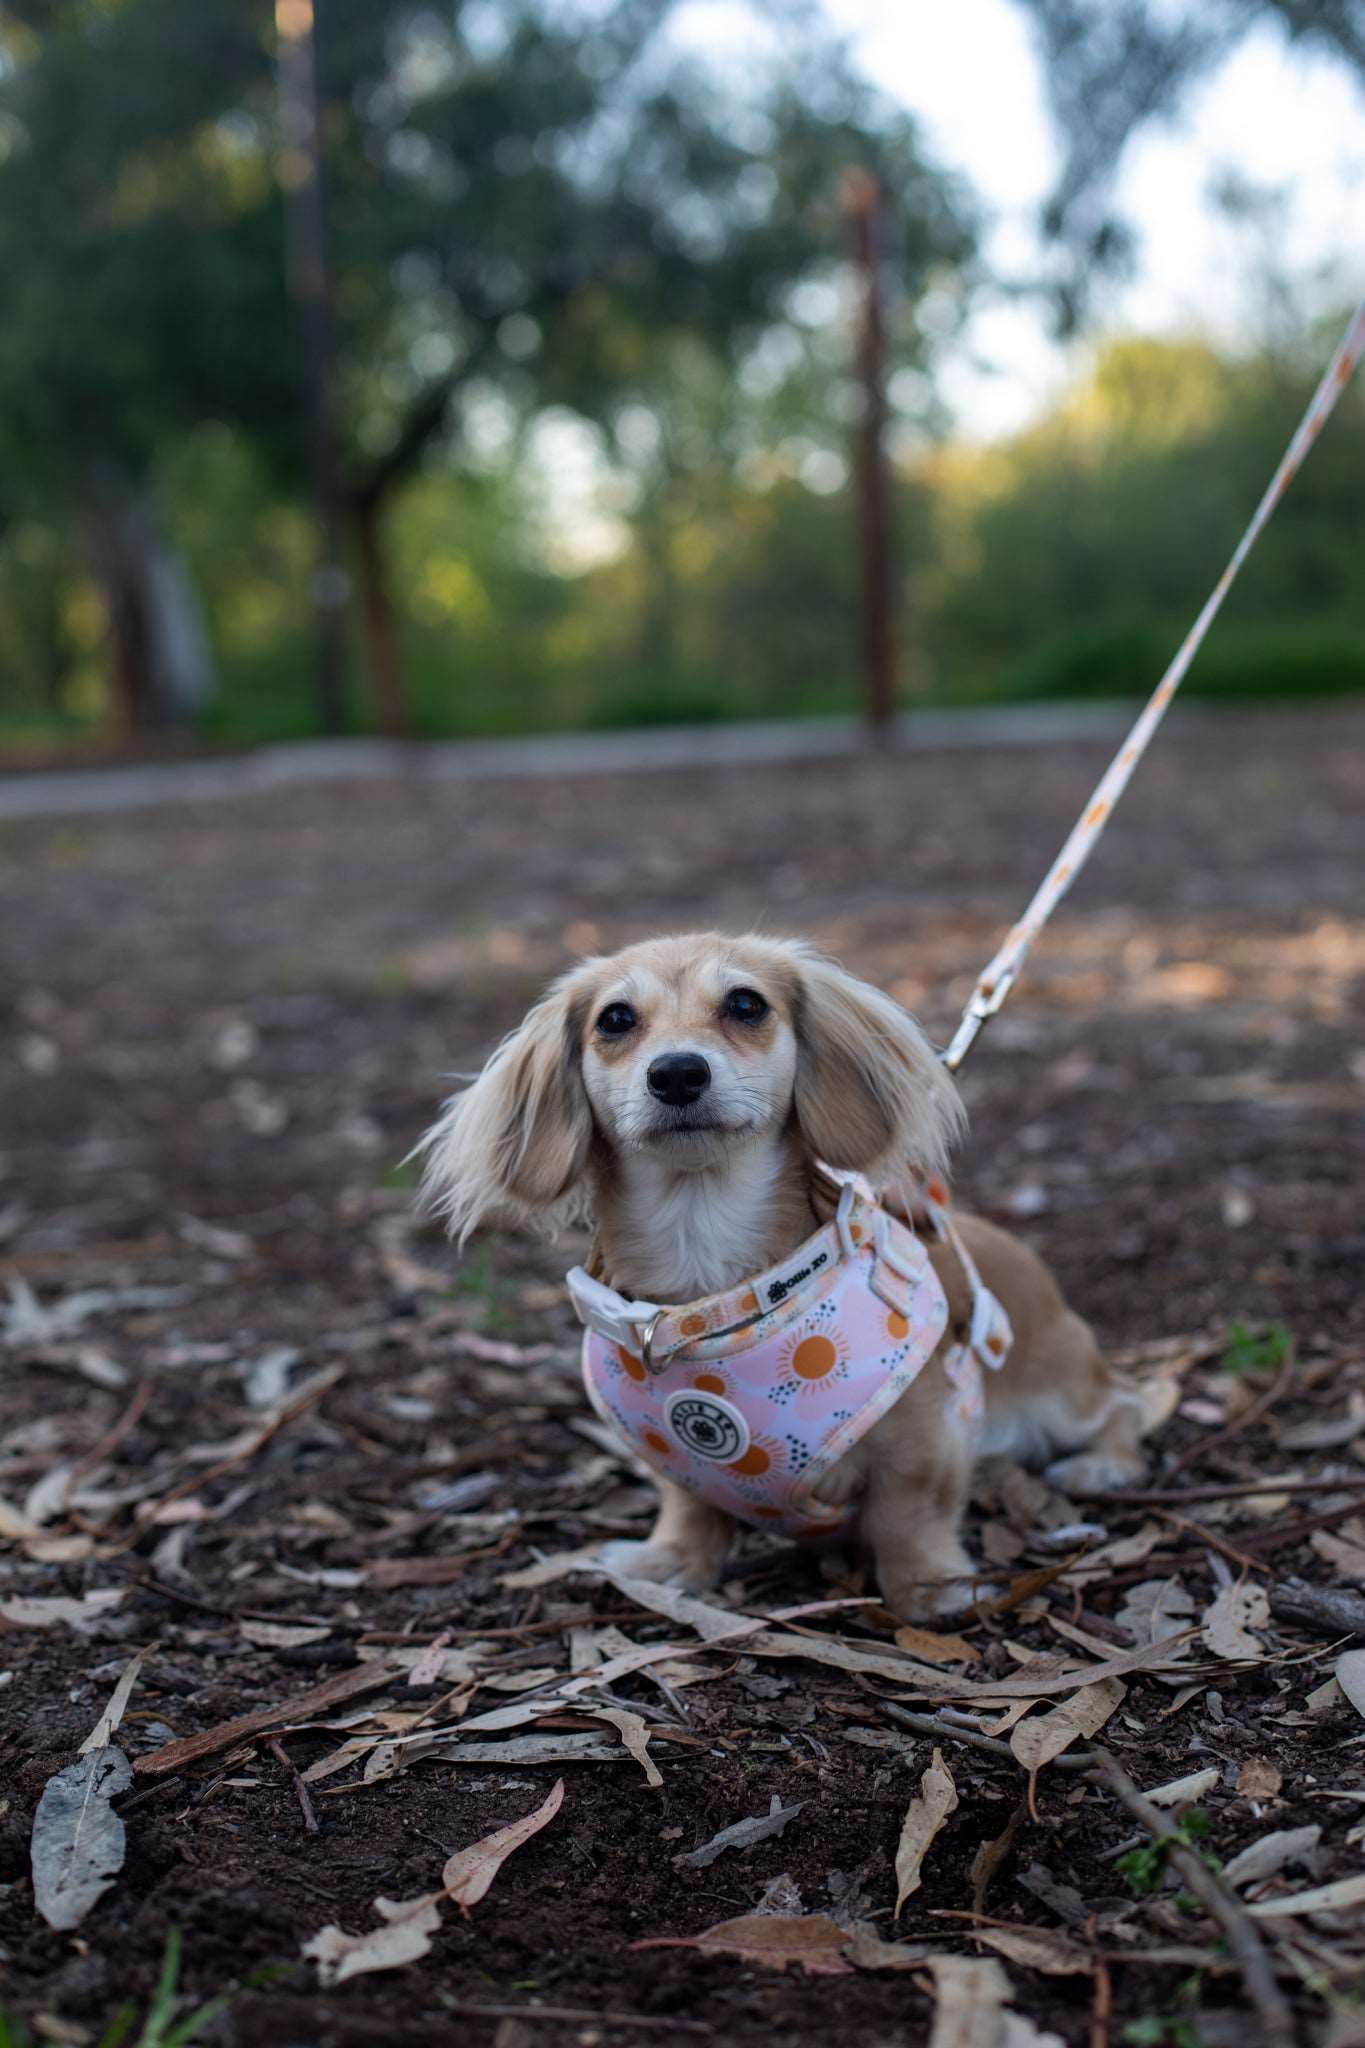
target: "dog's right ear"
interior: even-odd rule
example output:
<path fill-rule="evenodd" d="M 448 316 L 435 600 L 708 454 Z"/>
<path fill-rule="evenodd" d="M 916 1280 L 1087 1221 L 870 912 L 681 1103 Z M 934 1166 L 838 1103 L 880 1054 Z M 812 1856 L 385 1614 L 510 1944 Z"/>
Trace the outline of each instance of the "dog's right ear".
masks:
<path fill-rule="evenodd" d="M 592 1117 L 580 1070 L 581 1004 L 573 1001 L 571 987 L 560 983 L 533 1007 L 520 1027 L 501 1043 L 471 1087 L 449 1100 L 440 1118 L 415 1149 L 424 1156 L 423 1203 L 445 1218 L 450 1234 L 463 1243 L 479 1223 L 497 1219 L 536 1223 L 553 1230 L 576 1206 L 592 1137 Z"/>

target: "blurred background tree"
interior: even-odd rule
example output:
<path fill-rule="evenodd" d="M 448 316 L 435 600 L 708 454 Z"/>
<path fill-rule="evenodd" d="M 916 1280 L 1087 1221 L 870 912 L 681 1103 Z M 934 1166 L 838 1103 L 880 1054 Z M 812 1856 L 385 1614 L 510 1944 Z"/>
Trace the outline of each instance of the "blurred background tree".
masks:
<path fill-rule="evenodd" d="M 783 74 L 745 92 L 660 44 L 671 0 L 619 0 L 605 9 L 477 0 L 437 8 L 400 0 L 321 0 L 315 38 L 337 359 L 339 463 L 352 528 L 370 706 L 394 729 L 411 722 L 384 526 L 393 501 L 435 450 L 459 474 L 468 406 L 482 411 L 482 433 L 516 442 L 546 406 L 568 405 L 619 444 L 619 417 L 648 402 L 670 465 L 695 463 L 696 434 L 671 420 L 671 367 L 686 360 L 734 370 L 785 318 L 789 295 L 839 259 L 836 178 L 851 159 L 874 163 L 898 193 L 896 257 L 906 277 L 963 281 L 973 246 L 965 195 L 920 160 L 912 124 L 854 78 L 803 7 L 785 9 L 805 29 Z M 126 723 L 144 724 L 201 708 L 209 685 L 190 578 L 157 510 L 159 497 L 219 487 L 273 497 L 280 513 L 301 503 L 305 458 L 291 352 L 272 64 L 274 14 L 262 1 L 30 0 L 5 25 L 0 264 L 17 287 L 0 362 L 10 522 L 35 514 L 82 523 L 108 618 L 114 678 Z M 657 661 L 668 603 L 665 555 L 654 551 L 641 649 Z M 297 519 L 250 521 L 302 568 Z M 647 546 L 659 482 L 642 486 L 640 530 Z M 907 361 L 925 352 L 908 322 L 901 335 Z M 194 678 L 173 657 L 193 642 Z"/>
<path fill-rule="evenodd" d="M 343 714 L 359 728 L 434 734 L 841 711 L 855 703 L 857 582 L 847 460 L 860 400 L 851 373 L 855 301 L 839 184 L 850 165 L 872 170 L 888 198 L 889 381 L 900 626 L 915 701 L 1145 689 L 1179 637 L 1255 501 L 1329 343 L 1286 264 L 1277 193 L 1228 177 L 1222 199 L 1264 284 L 1263 317 L 1243 348 L 1182 339 L 1111 341 L 1078 362 L 1074 385 L 1026 432 L 984 449 L 953 438 L 939 368 L 985 282 L 977 201 L 929 156 L 913 118 L 864 82 L 813 0 L 751 0 L 777 34 L 775 62 L 741 66 L 676 37 L 671 0 L 14 0 L 0 24 L 0 732 L 48 735 L 186 725 L 195 744 L 307 735 Z M 1020 0 L 1038 35 L 1065 155 L 1045 223 L 1054 257 L 1041 276 L 1004 281 L 1046 295 L 1074 328 L 1132 248 L 1114 197 L 1123 150 L 1266 18 L 1319 41 L 1364 75 L 1361 0 Z M 1191 684 L 1214 692 L 1356 687 L 1365 663 L 1365 604 L 1348 552 L 1365 507 L 1362 399 L 1348 392 L 1342 416 L 1291 493 Z M 316 523 L 287 251 L 292 137 L 281 126 L 277 21 L 314 29 L 334 380 L 334 464 L 350 597 L 331 690 L 315 688 Z"/>

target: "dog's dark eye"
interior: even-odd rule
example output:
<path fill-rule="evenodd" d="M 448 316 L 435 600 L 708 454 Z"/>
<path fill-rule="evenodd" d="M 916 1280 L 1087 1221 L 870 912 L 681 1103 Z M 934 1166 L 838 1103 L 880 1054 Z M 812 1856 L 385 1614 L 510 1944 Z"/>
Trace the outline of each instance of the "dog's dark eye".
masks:
<path fill-rule="evenodd" d="M 725 999 L 723 1007 L 725 1015 L 739 1023 L 758 1023 L 768 1014 L 770 1006 L 763 996 L 753 989 L 741 987 L 730 991 Z"/>
<path fill-rule="evenodd" d="M 629 1004 L 622 1002 L 608 1004 L 596 1021 L 596 1029 L 605 1036 L 612 1037 L 622 1036 L 634 1028 L 638 1021 L 635 1011 Z"/>

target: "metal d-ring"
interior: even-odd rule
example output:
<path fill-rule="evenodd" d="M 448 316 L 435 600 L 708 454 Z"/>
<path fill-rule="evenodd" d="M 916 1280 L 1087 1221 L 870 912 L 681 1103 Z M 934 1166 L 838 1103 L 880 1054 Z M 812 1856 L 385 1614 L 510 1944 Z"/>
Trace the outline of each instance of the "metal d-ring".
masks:
<path fill-rule="evenodd" d="M 642 1331 L 640 1342 L 641 1361 L 648 1375 L 664 1369 L 654 1365 L 652 1353 L 657 1328 L 666 1315 L 666 1310 L 661 1308 L 656 1311 Z"/>

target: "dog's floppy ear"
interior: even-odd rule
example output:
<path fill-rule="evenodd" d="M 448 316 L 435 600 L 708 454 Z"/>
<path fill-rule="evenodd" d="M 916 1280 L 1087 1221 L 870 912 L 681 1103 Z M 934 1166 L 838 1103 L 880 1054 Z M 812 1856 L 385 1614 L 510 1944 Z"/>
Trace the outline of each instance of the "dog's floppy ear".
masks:
<path fill-rule="evenodd" d="M 560 983 L 532 1008 L 521 1025 L 501 1043 L 471 1087 L 448 1100 L 441 1117 L 416 1150 L 424 1155 L 423 1203 L 445 1217 L 450 1234 L 463 1242 L 481 1222 L 499 1218 L 554 1227 L 574 1210 L 592 1138 L 592 1117 L 581 1075 L 580 1050 L 581 1009 L 568 983 Z"/>
<path fill-rule="evenodd" d="M 811 1153 L 832 1167 L 866 1174 L 915 1168 L 933 1176 L 945 1172 L 949 1152 L 966 1119 L 955 1087 L 917 1023 L 893 999 L 814 954 L 802 955 L 794 1010 L 798 1055 L 794 1102 L 796 1116 Z"/>

